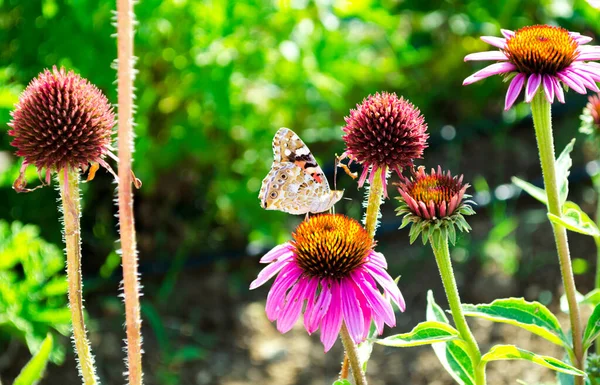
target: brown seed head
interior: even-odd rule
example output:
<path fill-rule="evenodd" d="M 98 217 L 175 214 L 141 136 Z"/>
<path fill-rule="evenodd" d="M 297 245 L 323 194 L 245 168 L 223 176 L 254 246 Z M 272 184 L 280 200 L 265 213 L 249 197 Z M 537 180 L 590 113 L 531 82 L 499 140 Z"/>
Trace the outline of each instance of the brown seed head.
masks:
<path fill-rule="evenodd" d="M 527 75 L 534 74 L 547 74 L 554 75 L 569 66 L 579 55 L 577 49 L 580 45 L 570 36 L 568 31 L 563 28 L 545 25 L 536 25 L 524 27 L 516 31 L 514 36 L 507 39 L 506 47 L 503 51 L 507 56 L 509 61 L 517 67 L 518 71 Z"/>
<path fill-rule="evenodd" d="M 292 245 L 296 248 L 296 260 L 299 267 L 309 276 L 340 278 L 344 277 L 363 264 L 365 259 L 374 246 L 374 242 L 369 236 L 366 230 L 355 220 L 339 214 L 323 214 L 310 217 L 299 225 L 293 235 Z"/>
<path fill-rule="evenodd" d="M 115 119 L 113 110 L 107 99 L 98 88 L 71 71 L 67 73 L 64 68 L 58 69 L 54 66 L 52 71 L 46 69 L 31 82 L 21 95 L 15 109 L 11 114 L 9 135 L 15 138 L 10 144 L 17 148 L 16 155 L 24 157 L 24 165 L 33 164 L 40 170 L 44 169 L 58 171 L 66 167 L 74 168 L 85 167 L 90 163 L 101 161 L 108 151 Z"/>

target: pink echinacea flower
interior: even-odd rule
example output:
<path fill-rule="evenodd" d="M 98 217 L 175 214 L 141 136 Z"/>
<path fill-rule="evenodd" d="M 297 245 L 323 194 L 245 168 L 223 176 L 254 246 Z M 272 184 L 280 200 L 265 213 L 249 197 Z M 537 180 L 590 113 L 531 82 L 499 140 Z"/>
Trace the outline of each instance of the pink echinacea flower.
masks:
<path fill-rule="evenodd" d="M 512 77 L 505 99 L 505 110 L 510 109 L 517 99 L 524 87 L 525 89 L 525 100 L 529 104 L 539 89 L 542 89 L 549 103 L 553 103 L 555 97 L 559 102 L 564 103 L 564 95 L 562 83 L 580 94 L 586 94 L 586 89 L 599 92 L 596 82 L 600 82 L 600 63 L 589 62 L 600 59 L 600 46 L 587 46 L 592 38 L 557 27 L 545 25 L 536 25 L 522 28 L 516 31 L 501 30 L 503 37 L 482 36 L 481 40 L 500 49 L 499 50 L 474 53 L 466 56 L 464 61 L 483 61 L 490 60 L 498 62 L 488 66 L 465 79 L 462 85 L 468 85 L 491 76 L 500 74 Z"/>
<path fill-rule="evenodd" d="M 367 339 L 372 319 L 380 335 L 385 324 L 393 328 L 396 322 L 390 299 L 404 312 L 405 302 L 395 282 L 386 271 L 387 263 L 383 255 L 373 250 L 374 242 L 363 227 L 355 220 L 339 214 L 321 214 L 309 218 L 298 226 L 291 241 L 275 247 L 259 261 L 269 264 L 250 285 L 250 289 L 255 289 L 277 275 L 267 297 L 266 312 L 268 319 L 277 322 L 277 329 L 282 333 L 289 332 L 302 312 L 304 316 L 304 327 L 310 335 L 320 328 L 320 337 L 326 352 L 333 346 L 344 322 L 354 343 L 359 343 Z M 383 288 L 383 295 L 378 287 Z"/>

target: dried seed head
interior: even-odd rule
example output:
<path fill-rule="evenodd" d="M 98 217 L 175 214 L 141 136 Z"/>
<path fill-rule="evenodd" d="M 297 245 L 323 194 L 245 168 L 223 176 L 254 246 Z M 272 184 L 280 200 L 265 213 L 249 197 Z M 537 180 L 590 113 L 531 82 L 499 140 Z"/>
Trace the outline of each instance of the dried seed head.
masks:
<path fill-rule="evenodd" d="M 78 75 L 63 68 L 59 70 L 55 66 L 51 71 L 46 69 L 34 79 L 22 93 L 14 111 L 12 111 L 9 134 L 14 137 L 11 145 L 17 148 L 16 154 L 24 158 L 23 166 L 35 165 L 40 173 L 44 168 L 48 173 L 66 168 L 86 168 L 91 163 L 107 164 L 102 160 L 108 152 L 115 119 L 113 110 L 107 99 L 99 89 Z"/>
<path fill-rule="evenodd" d="M 378 169 L 383 169 L 383 176 L 388 169 L 394 170 L 400 175 L 402 168 L 412 166 L 414 159 L 422 158 L 423 151 L 427 146 L 427 140 L 429 136 L 426 132 L 427 126 L 418 108 L 402 97 L 398 98 L 395 93 L 382 92 L 368 97 L 354 110 L 350 110 L 350 116 L 345 118 L 346 124 L 342 129 L 346 133 L 343 137 L 346 144 L 345 155 L 364 166 L 363 173 L 359 181 L 360 187 L 364 182 L 370 167 L 372 176 Z"/>

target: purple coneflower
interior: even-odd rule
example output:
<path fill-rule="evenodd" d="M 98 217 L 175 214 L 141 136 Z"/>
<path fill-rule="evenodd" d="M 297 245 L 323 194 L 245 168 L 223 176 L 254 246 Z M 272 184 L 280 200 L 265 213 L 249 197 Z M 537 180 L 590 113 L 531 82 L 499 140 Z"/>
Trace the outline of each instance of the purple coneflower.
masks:
<path fill-rule="evenodd" d="M 45 170 L 45 182 L 49 185 L 51 172 L 78 168 L 87 169 L 90 164 L 99 164 L 111 171 L 110 167 L 103 158 L 107 155 L 114 156 L 109 152 L 113 127 L 115 123 L 113 109 L 107 99 L 99 89 L 72 71 L 66 72 L 64 68 L 58 70 L 55 65 L 51 71 L 46 69 L 35 78 L 22 93 L 14 111 L 11 112 L 12 120 L 8 125 L 12 128 L 8 133 L 15 138 L 10 144 L 17 148 L 16 155 L 24 157 L 20 175 L 14 186 L 17 191 L 26 191 L 23 174 L 28 165 L 34 165 L 40 174 Z"/>
<path fill-rule="evenodd" d="M 384 194 L 387 198 L 387 191 L 386 174 L 387 170 L 395 170 L 400 176 L 403 167 L 409 167 L 413 165 L 413 160 L 421 158 L 429 136 L 426 132 L 427 126 L 418 108 L 402 97 L 398 98 L 395 93 L 382 92 L 368 97 L 355 109 L 350 111 L 350 116 L 345 117 L 346 124 L 342 129 L 345 133 L 343 139 L 347 145 L 344 155 L 364 166 L 358 185 L 362 187 L 370 171 L 369 181 L 371 185 L 375 174 L 381 168 Z"/>
<path fill-rule="evenodd" d="M 269 321 L 277 320 L 277 329 L 283 334 L 291 329 L 303 311 L 304 325 L 309 334 L 321 329 L 321 339 L 326 352 L 334 345 L 344 321 L 355 344 L 366 340 L 372 319 L 381 335 L 384 323 L 391 327 L 395 326 L 395 316 L 389 298 L 404 312 L 405 303 L 399 289 L 386 270 L 387 264 L 383 255 L 373 250 L 374 242 L 363 227 L 355 220 L 339 214 L 322 214 L 311 217 L 300 224 L 292 235 L 293 240 L 278 246 L 261 258 L 260 262 L 269 264 L 250 285 L 250 289 L 255 289 L 277 275 L 267 297 L 266 312 Z M 379 291 L 377 283 L 383 288 L 384 295 Z"/>
<path fill-rule="evenodd" d="M 504 37 L 482 36 L 483 41 L 500 49 L 499 50 L 474 53 L 466 56 L 464 61 L 478 61 L 491 60 L 499 61 L 475 73 L 464 80 L 463 85 L 468 85 L 496 74 L 514 75 L 508 88 L 505 101 L 505 110 L 509 109 L 515 102 L 524 87 L 525 89 L 525 102 L 531 102 L 538 89 L 542 88 L 549 103 L 553 103 L 555 96 L 559 102 L 564 103 L 564 95 L 561 82 L 581 94 L 586 94 L 586 88 L 598 92 L 599 90 L 595 82 L 600 82 L 600 64 L 587 61 L 600 60 L 600 46 L 585 46 L 592 38 L 557 27 L 545 25 L 536 25 L 522 28 L 516 31 L 501 30 Z"/>
<path fill-rule="evenodd" d="M 437 229 L 448 232 L 449 239 L 454 245 L 456 234 L 455 225 L 462 231 L 469 231 L 470 227 L 462 215 L 471 215 L 475 213 L 470 205 L 475 203 L 466 199 L 470 197 L 466 192 L 469 184 L 463 184 L 463 176 L 457 177 L 451 175 L 449 171 L 444 173 L 440 166 L 428 174 L 422 165 L 411 177 L 403 177 L 397 187 L 401 196 L 397 198 L 400 202 L 397 212 L 399 216 L 403 216 L 402 228 L 412 223 L 410 232 L 411 244 L 421 233 L 425 245 L 431 232 Z"/>

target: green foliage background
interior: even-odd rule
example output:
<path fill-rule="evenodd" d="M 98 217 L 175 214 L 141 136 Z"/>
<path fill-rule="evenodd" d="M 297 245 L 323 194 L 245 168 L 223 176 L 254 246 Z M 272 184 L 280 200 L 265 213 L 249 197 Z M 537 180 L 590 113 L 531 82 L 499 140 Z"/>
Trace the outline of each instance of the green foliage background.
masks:
<path fill-rule="evenodd" d="M 138 57 L 135 173 L 145 184 L 136 194 L 136 213 L 142 261 L 171 261 L 173 253 L 196 254 L 206 259 L 227 251 L 241 254 L 266 247 L 289 236 L 290 215 L 262 210 L 257 201 L 258 189 L 272 162 L 271 138 L 281 125 L 295 129 L 311 147 L 326 171 L 332 171 L 333 153 L 343 153 L 340 128 L 349 109 L 377 90 L 395 92 L 409 99 L 422 110 L 429 125 L 432 145 L 425 156 L 433 156 L 444 146 L 443 164 L 459 173 L 474 167 L 461 143 L 472 135 L 491 134 L 497 146 L 511 146 L 508 129 L 527 115 L 528 107 L 523 105 L 501 115 L 506 87 L 498 77 L 464 88 L 461 81 L 481 65 L 462 62 L 465 54 L 491 49 L 477 37 L 481 35 L 498 35 L 500 28 L 514 29 L 537 23 L 550 23 L 597 37 L 600 32 L 599 14 L 584 1 L 402 1 L 283 0 L 261 1 L 142 0 L 135 8 L 138 21 L 134 51 Z M 113 23 L 114 1 L 53 0 L 0 0 L 0 132 L 0 218 L 39 225 L 42 237 L 57 245 L 62 245 L 55 191 L 49 187 L 27 194 L 16 194 L 11 188 L 19 167 L 7 134 L 9 114 L 26 84 L 42 70 L 57 65 L 76 71 L 99 87 L 116 103 L 115 71 L 111 67 L 117 54 Z M 117 236 L 113 202 L 114 185 L 109 174 L 102 172 L 84 188 L 83 240 L 88 270 L 95 272 L 105 261 L 115 269 L 114 242 Z M 499 240 L 482 245 L 503 264 L 502 253 L 514 244 L 498 244 L 518 226 L 515 221 L 502 222 L 505 207 L 498 207 L 490 214 L 498 230 L 489 235 Z M 570 132 L 556 134 L 569 138 L 575 135 L 576 120 L 585 99 L 570 92 L 564 114 L 572 121 Z M 457 139 L 449 144 L 439 134 L 443 126 L 457 126 Z M 359 217 L 360 204 L 343 202 L 341 208 Z M 476 189 L 490 189 L 485 180 L 474 180 Z M 340 183 L 360 200 L 351 182 Z M 29 170 L 30 184 L 38 183 L 34 170 Z M 509 181 L 490 179 L 491 186 Z"/>

